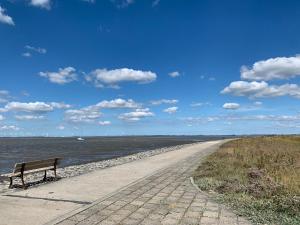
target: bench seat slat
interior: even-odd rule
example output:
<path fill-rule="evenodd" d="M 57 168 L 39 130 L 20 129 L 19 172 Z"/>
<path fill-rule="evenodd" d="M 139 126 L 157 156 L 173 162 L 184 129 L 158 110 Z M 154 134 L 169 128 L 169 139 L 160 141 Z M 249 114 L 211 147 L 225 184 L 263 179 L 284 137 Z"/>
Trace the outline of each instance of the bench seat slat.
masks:
<path fill-rule="evenodd" d="M 17 173 L 21 172 L 23 164 L 25 165 L 24 167 L 24 171 L 26 171 L 36 169 L 40 169 L 38 168 L 53 166 L 55 162 L 56 159 L 54 158 L 52 159 L 42 160 L 38 161 L 34 161 L 23 163 L 17 163 L 14 168 L 13 173 Z M 58 165 L 58 160 L 57 163 Z"/>
<path fill-rule="evenodd" d="M 26 171 L 22 174 L 25 175 L 29 174 L 43 171 L 48 170 L 54 170 L 54 166 L 48 166 L 50 167 L 45 167 L 38 169 L 27 171 Z M 7 177 L 16 177 L 21 175 L 21 172 L 16 172 L 18 173 L 14 173 L 6 174 Z"/>

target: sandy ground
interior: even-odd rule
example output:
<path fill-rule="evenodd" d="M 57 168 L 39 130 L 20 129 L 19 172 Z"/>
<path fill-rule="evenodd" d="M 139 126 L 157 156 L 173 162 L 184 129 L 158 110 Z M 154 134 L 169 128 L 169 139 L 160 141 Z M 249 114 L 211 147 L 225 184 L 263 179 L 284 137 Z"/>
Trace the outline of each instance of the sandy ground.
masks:
<path fill-rule="evenodd" d="M 158 170 L 166 167 L 176 162 L 192 155 L 199 151 L 218 143 L 220 141 L 211 141 L 188 146 L 183 149 L 171 151 L 129 163 L 116 166 L 105 169 L 92 172 L 78 176 L 59 180 L 59 181 L 36 187 L 32 187 L 26 190 L 22 190 L 11 193 L 5 193 L 0 196 L 0 224 L 4 225 L 22 224 L 27 225 L 43 224 L 60 216 L 78 208 L 91 203 L 135 181 L 151 174 Z"/>

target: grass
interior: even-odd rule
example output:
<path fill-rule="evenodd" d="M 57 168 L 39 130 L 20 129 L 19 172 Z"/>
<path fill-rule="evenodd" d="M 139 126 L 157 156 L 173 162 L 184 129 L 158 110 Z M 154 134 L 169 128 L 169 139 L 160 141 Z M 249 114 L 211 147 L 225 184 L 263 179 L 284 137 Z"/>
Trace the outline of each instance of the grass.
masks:
<path fill-rule="evenodd" d="M 247 216 L 254 224 L 290 224 L 288 225 L 300 224 L 300 137 L 296 136 L 275 136 L 271 137 L 264 137 L 246 138 L 230 141 L 222 145 L 218 151 L 209 156 L 197 169 L 194 174 L 194 178 L 196 183 L 202 190 L 207 191 L 214 192 L 217 200 L 230 206 L 242 215 Z"/>

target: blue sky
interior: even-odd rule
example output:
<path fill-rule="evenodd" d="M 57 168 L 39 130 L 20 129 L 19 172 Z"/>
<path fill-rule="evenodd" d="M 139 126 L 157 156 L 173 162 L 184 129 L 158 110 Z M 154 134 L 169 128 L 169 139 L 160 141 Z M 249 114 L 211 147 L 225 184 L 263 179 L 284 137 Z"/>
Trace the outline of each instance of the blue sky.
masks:
<path fill-rule="evenodd" d="M 58 136 L 83 135 L 206 134 L 298 133 L 300 129 L 300 85 L 300 58 L 299 54 L 300 42 L 300 1 L 250 0 L 241 1 L 127 0 L 23 0 L 0 0 L 0 136 L 20 136 L 43 135 Z"/>

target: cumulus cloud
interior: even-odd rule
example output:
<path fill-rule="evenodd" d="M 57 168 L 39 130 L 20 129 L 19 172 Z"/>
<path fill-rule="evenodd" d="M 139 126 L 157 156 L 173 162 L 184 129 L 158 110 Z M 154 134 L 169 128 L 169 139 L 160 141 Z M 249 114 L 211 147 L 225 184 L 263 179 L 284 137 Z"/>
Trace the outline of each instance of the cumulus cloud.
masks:
<path fill-rule="evenodd" d="M 51 0 L 30 0 L 30 5 L 37 7 L 38 7 L 49 10 L 51 9 Z"/>
<path fill-rule="evenodd" d="M 134 3 L 134 0 L 110 0 L 111 2 L 115 4 L 118 8 L 125 8 Z"/>
<path fill-rule="evenodd" d="M 62 85 L 77 80 L 77 78 L 76 69 L 72 67 L 68 67 L 64 68 L 59 68 L 59 71 L 57 72 L 40 72 L 39 75 L 48 79 L 49 79 L 50 82 Z"/>
<path fill-rule="evenodd" d="M 5 12 L 5 9 L 0 6 L 0 22 L 3 23 L 10 25 L 15 25 L 13 20 L 12 17 L 8 16 Z"/>
<path fill-rule="evenodd" d="M 109 100 L 104 100 L 96 104 L 92 105 L 79 109 L 74 109 L 65 111 L 65 119 L 70 122 L 85 122 L 89 123 L 90 122 L 96 122 L 96 120 L 103 114 L 99 111 L 102 109 L 116 109 L 129 108 L 129 109 L 141 107 L 141 104 L 136 103 L 134 100 L 130 99 L 127 100 L 119 98 L 107 101 Z"/>
<path fill-rule="evenodd" d="M 251 68 L 244 66 L 241 67 L 241 78 L 247 80 L 255 80 L 260 81 L 264 80 L 265 81 L 277 79 L 288 79 L 293 78 L 297 76 L 300 76 L 300 56 L 297 56 L 293 57 L 282 57 L 272 58 L 262 61 L 255 62 Z"/>
<path fill-rule="evenodd" d="M 49 105 L 50 105 L 54 108 L 59 109 L 66 109 L 71 108 L 71 105 L 63 103 L 64 102 L 50 102 Z"/>
<path fill-rule="evenodd" d="M 235 110 L 239 108 L 241 106 L 237 103 L 225 103 L 225 105 L 224 103 L 222 107 L 225 109 Z"/>
<path fill-rule="evenodd" d="M 285 96 L 289 96 L 297 98 L 300 98 L 300 88 L 298 85 L 294 84 L 272 85 L 270 85 L 264 81 L 259 82 L 255 81 L 250 82 L 244 81 L 234 81 L 227 87 L 220 92 L 223 94 L 231 94 L 237 96 L 246 96 L 252 98 L 263 98 L 272 97 Z"/>
<path fill-rule="evenodd" d="M 64 130 L 66 128 L 62 125 L 60 125 L 56 127 L 58 128 L 56 129 L 60 130 Z"/>
<path fill-rule="evenodd" d="M 0 90 L 0 103 L 4 103 L 8 102 L 8 100 L 10 97 L 9 92 L 5 90 Z"/>
<path fill-rule="evenodd" d="M 119 98 L 117 99 L 111 100 L 109 101 L 105 100 L 100 102 L 96 104 L 97 107 L 102 108 L 137 108 L 141 105 L 130 99 L 127 100 Z"/>
<path fill-rule="evenodd" d="M 178 71 L 173 71 L 175 72 L 171 72 L 170 71 L 169 76 L 173 78 L 177 77 L 181 75 Z"/>
<path fill-rule="evenodd" d="M 201 123 L 201 124 L 206 123 L 214 122 L 220 120 L 220 117 L 216 116 L 210 116 L 208 117 L 189 117 L 183 118 L 183 121 L 187 122 L 188 124 Z"/>
<path fill-rule="evenodd" d="M 26 52 L 21 54 L 23 55 L 21 56 L 28 58 L 32 56 L 30 52 Z"/>
<path fill-rule="evenodd" d="M 39 47 L 35 47 L 28 45 L 27 44 L 24 48 L 31 51 L 41 54 L 46 54 L 47 52 L 48 51 L 44 48 Z"/>
<path fill-rule="evenodd" d="M 95 122 L 102 114 L 99 109 L 98 107 L 93 106 L 89 106 L 79 109 L 72 109 L 65 111 L 65 120 L 69 122 L 78 123 L 82 122 L 87 123 Z"/>
<path fill-rule="evenodd" d="M 259 120 L 264 121 L 299 121 L 300 119 L 300 115 L 250 115 L 248 116 L 227 116 L 222 119 L 224 119 L 232 121 L 236 120 L 240 120 L 261 121 Z"/>
<path fill-rule="evenodd" d="M 121 114 L 119 117 L 119 119 L 127 121 L 138 121 L 143 118 L 150 117 L 154 116 L 154 113 L 151 112 L 149 108 L 146 108 L 142 109 L 136 109 L 135 111 Z"/>
<path fill-rule="evenodd" d="M 160 100 L 155 100 L 151 101 L 151 104 L 154 105 L 169 104 L 174 104 L 178 103 L 178 100 L 174 99 L 158 99 Z"/>
<path fill-rule="evenodd" d="M 182 118 L 183 120 L 184 121 L 190 124 L 199 123 L 204 123 L 222 121 L 222 122 L 227 121 L 227 122 L 238 121 L 260 121 L 281 122 L 300 122 L 300 115 L 222 115 L 218 116 L 198 117 L 190 117 Z"/>
<path fill-rule="evenodd" d="M 45 113 L 53 111 L 55 109 L 66 109 L 71 107 L 70 105 L 63 103 L 52 102 L 48 103 L 42 102 L 9 102 L 2 108 L 0 108 L 0 112 L 5 112 L 12 111 L 19 112 L 40 113 Z"/>
<path fill-rule="evenodd" d="M 40 115 L 17 115 L 14 117 L 18 120 L 40 120 L 45 118 L 44 116 Z"/>
<path fill-rule="evenodd" d="M 82 0 L 80 1 L 91 3 L 95 3 L 97 1 L 95 0 Z"/>
<path fill-rule="evenodd" d="M 145 83 L 149 83 L 155 81 L 157 76 L 154 72 L 148 71 L 135 70 L 126 68 L 122 68 L 120 69 L 115 69 L 111 70 L 103 69 L 97 69 L 91 72 L 90 74 L 86 75 L 86 79 L 88 82 L 92 82 L 96 87 L 106 87 L 119 88 L 118 84 L 124 82 L 132 82 Z"/>
<path fill-rule="evenodd" d="M 160 0 L 153 0 L 152 3 L 152 7 L 156 7 L 160 2 Z"/>
<path fill-rule="evenodd" d="M 3 125 L 5 126 L 0 126 L 0 131 L 19 131 L 20 129 L 20 128 L 14 125 Z"/>
<path fill-rule="evenodd" d="M 97 123 L 101 126 L 106 126 L 111 124 L 111 122 L 109 121 L 100 121 Z"/>
<path fill-rule="evenodd" d="M 257 101 L 253 103 L 255 106 L 261 106 L 263 103 L 259 101 Z"/>
<path fill-rule="evenodd" d="M 162 111 L 170 114 L 173 114 L 177 112 L 178 108 L 179 107 L 170 107 L 165 109 Z"/>
<path fill-rule="evenodd" d="M 0 115 L 0 121 L 4 120 L 6 118 L 2 115 Z"/>
<path fill-rule="evenodd" d="M 192 107 L 197 107 L 208 106 L 213 105 L 211 103 L 207 102 L 196 102 L 189 105 Z"/>
<path fill-rule="evenodd" d="M 53 111 L 53 107 L 50 105 L 46 103 L 42 102 L 31 102 L 27 103 L 21 102 L 10 102 L 5 105 L 5 107 L 1 110 L 6 111 L 20 111 L 34 113 L 43 113 Z"/>

